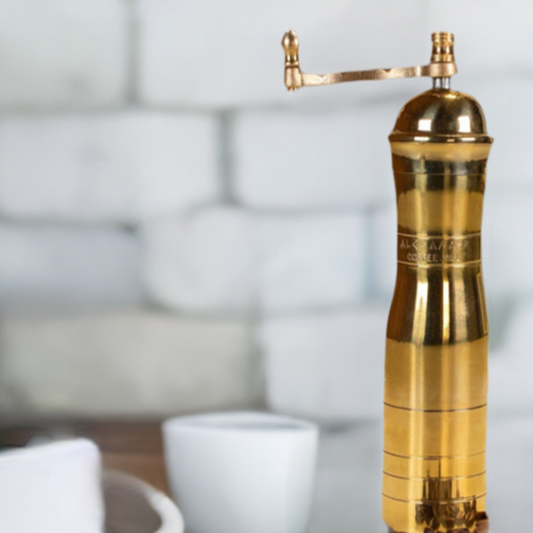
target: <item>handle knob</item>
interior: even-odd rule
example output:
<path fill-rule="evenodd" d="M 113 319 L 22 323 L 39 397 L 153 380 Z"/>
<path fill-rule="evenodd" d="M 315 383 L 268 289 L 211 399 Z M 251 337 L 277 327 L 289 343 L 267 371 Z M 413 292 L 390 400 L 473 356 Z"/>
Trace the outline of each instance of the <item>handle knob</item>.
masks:
<path fill-rule="evenodd" d="M 282 45 L 284 49 L 285 53 L 285 66 L 297 66 L 299 62 L 299 42 L 298 38 L 296 34 L 293 30 L 289 30 L 291 31 L 286 32 L 282 40 Z"/>

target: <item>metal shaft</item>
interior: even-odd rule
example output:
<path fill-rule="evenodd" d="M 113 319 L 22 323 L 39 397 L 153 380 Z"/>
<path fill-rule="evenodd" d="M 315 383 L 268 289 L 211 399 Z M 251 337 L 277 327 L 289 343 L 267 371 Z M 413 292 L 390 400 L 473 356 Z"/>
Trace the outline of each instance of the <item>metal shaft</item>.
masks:
<path fill-rule="evenodd" d="M 439 89 L 450 89 L 451 87 L 450 78 L 448 77 L 442 77 L 440 78 L 434 78 L 433 81 L 433 87 Z"/>

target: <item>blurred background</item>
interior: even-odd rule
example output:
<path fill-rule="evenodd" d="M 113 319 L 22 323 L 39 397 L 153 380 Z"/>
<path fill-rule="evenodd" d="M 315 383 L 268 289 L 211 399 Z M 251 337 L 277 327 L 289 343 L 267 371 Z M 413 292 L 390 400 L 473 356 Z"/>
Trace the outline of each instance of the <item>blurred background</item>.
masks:
<path fill-rule="evenodd" d="M 474 95 L 485 109 L 489 134 L 495 138 L 488 169 L 484 222 L 484 270 L 491 322 L 491 417 L 533 415 L 532 361 L 528 329 L 533 326 L 533 235 L 533 175 L 528 158 L 533 142 L 532 2 L 485 0 L 374 0 L 271 0 L 267 2 L 229 0 L 0 0 L 0 412 L 6 417 L 38 415 L 148 419 L 206 410 L 258 408 L 308 417 L 335 426 L 381 417 L 385 326 L 395 278 L 396 239 L 394 189 L 387 137 L 404 102 L 432 86 L 428 78 L 306 89 L 288 95 L 283 84 L 282 35 L 292 27 L 299 35 L 302 70 L 315 73 L 429 63 L 432 31 L 454 31 L 459 74 L 452 79 L 452 88 Z"/>

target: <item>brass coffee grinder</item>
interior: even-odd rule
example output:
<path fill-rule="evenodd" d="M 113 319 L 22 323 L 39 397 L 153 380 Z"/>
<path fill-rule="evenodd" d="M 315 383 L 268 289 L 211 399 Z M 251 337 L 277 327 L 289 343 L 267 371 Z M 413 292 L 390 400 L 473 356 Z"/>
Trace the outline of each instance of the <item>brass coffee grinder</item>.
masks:
<path fill-rule="evenodd" d="M 399 113 L 394 129 L 389 137 L 396 190 L 398 229 L 398 263 L 396 284 L 387 327 L 386 345 L 384 415 L 384 460 L 382 504 L 384 522 L 396 533 L 479 533 L 487 531 L 485 457 L 487 384 L 488 324 L 481 268 L 481 227 L 486 164 L 492 141 L 487 134 L 483 110 L 474 98 L 450 89 L 450 79 L 457 71 L 454 58 L 453 35 L 449 33 L 433 33 L 433 49 L 429 66 L 383 69 L 320 75 L 302 73 L 299 66 L 298 41 L 296 34 L 290 30 L 281 41 L 285 52 L 285 82 L 288 89 L 362 80 L 377 80 L 425 76 L 433 78 L 433 88 L 410 100 Z"/>

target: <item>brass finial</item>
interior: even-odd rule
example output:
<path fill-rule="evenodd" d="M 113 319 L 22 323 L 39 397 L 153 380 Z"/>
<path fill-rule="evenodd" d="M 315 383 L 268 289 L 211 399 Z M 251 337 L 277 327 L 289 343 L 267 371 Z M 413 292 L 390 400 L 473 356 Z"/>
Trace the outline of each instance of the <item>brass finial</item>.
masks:
<path fill-rule="evenodd" d="M 298 65 L 299 59 L 299 43 L 298 38 L 296 34 L 293 30 L 289 30 L 291 31 L 286 32 L 283 38 L 282 43 L 285 53 L 285 66 L 294 66 Z"/>
<path fill-rule="evenodd" d="M 452 33 L 442 32 L 432 33 L 433 48 L 432 53 L 431 62 L 445 62 L 449 63 L 454 62 L 454 36 Z"/>

